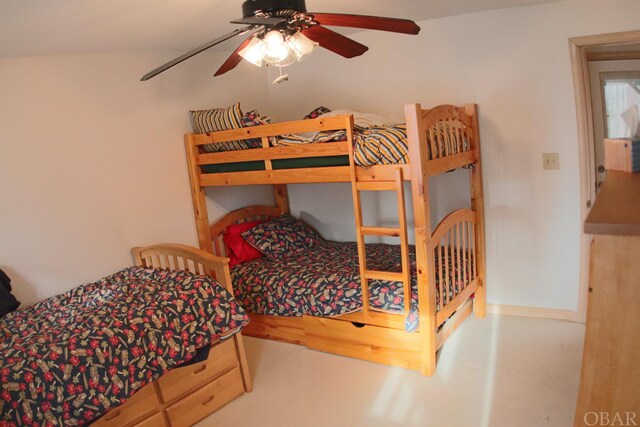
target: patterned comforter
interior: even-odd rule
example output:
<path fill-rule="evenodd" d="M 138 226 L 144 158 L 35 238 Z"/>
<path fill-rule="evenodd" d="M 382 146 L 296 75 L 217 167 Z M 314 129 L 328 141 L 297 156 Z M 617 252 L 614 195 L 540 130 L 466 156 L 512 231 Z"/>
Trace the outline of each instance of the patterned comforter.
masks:
<path fill-rule="evenodd" d="M 186 272 L 130 267 L 96 282 L 85 285 L 10 314 L 0 320 L 0 426 L 29 425 L 83 425 L 97 418 L 112 408 L 120 405 L 130 396 L 169 370 L 193 358 L 198 349 L 238 332 L 248 321 L 248 317 L 235 299 L 221 286 L 206 276 L 195 276 Z"/>
<path fill-rule="evenodd" d="M 236 297 L 247 310 L 253 313 L 280 316 L 336 316 L 362 310 L 362 301 L 357 246 L 356 243 L 323 241 L 307 251 L 280 261 L 272 261 L 265 257 L 237 265 L 231 271 Z M 401 282 L 370 281 L 370 303 L 373 307 L 392 312 L 404 312 L 404 302 L 403 287 Z M 401 271 L 401 254 L 398 245 L 367 244 L 368 268 L 376 270 Z M 417 284 L 415 276 L 415 249 L 410 246 L 410 256 L 412 273 L 412 307 L 417 310 Z"/>
<path fill-rule="evenodd" d="M 324 241 L 307 251 L 280 261 L 271 261 L 265 257 L 237 265 L 231 271 L 236 297 L 245 309 L 253 313 L 275 316 L 300 316 L 304 315 L 330 317 L 354 312 L 362 309 L 362 293 L 358 260 L 358 249 L 356 243 Z M 404 288 L 401 282 L 370 280 L 369 285 L 369 305 L 382 311 L 404 313 Z M 401 271 L 401 254 L 399 245 L 367 244 L 367 265 L 370 270 L 391 271 Z M 415 248 L 409 245 L 409 256 L 411 275 L 411 309 L 406 318 L 405 327 L 408 332 L 418 328 L 418 297 Z M 449 257 L 451 275 L 445 287 L 449 294 L 445 300 L 457 294 L 465 285 L 454 280 L 456 263 Z M 438 287 L 436 282 L 436 295 Z"/>
<path fill-rule="evenodd" d="M 272 261 L 265 257 L 237 265 L 231 271 L 235 295 L 245 309 L 252 313 L 277 316 L 299 316 L 306 315 L 328 317 L 352 313 L 362 309 L 362 300 L 357 245 L 351 242 L 323 241 L 307 251 L 278 261 Z M 401 282 L 370 280 L 370 306 L 382 311 L 396 313 L 404 313 L 404 288 Z M 401 272 L 401 254 L 399 245 L 367 244 L 367 267 L 372 270 Z M 459 293 L 469 283 L 462 283 L 456 275 L 456 267 L 473 269 L 470 257 L 465 257 L 467 264 L 465 268 L 462 258 L 459 263 L 453 251 L 449 251 L 448 258 L 450 276 L 443 285 L 447 295 L 442 295 L 445 303 Z M 410 332 L 418 328 L 418 299 L 415 253 L 415 246 L 409 246 L 409 254 L 411 278 L 411 308 L 405 319 L 405 329 Z M 436 275 L 436 301 L 440 300 L 438 275 Z M 443 250 L 441 259 L 445 259 Z"/>

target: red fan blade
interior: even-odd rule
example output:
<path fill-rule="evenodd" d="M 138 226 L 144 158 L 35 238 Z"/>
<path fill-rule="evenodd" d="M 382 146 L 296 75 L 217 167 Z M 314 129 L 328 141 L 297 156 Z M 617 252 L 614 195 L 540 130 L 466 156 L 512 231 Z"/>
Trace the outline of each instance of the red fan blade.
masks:
<path fill-rule="evenodd" d="M 365 53 L 368 49 L 368 47 L 342 35 L 319 25 L 315 25 L 302 31 L 302 33 L 310 39 L 316 42 L 324 48 L 340 55 L 346 58 L 351 58 L 359 56 Z"/>
<path fill-rule="evenodd" d="M 371 16 L 343 14 L 317 13 L 309 13 L 305 15 L 312 15 L 314 20 L 322 25 L 360 28 L 401 33 L 417 35 L 420 31 L 420 27 L 412 20 Z"/>
<path fill-rule="evenodd" d="M 247 46 L 252 39 L 253 35 L 252 35 L 246 39 L 232 54 L 225 62 L 217 71 L 213 76 L 218 76 L 223 74 L 233 69 L 242 61 L 242 57 L 238 53 Z"/>

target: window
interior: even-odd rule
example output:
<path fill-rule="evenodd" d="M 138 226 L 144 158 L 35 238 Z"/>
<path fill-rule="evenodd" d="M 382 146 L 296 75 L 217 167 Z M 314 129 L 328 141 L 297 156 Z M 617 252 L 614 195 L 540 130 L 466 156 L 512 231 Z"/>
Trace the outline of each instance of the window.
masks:
<path fill-rule="evenodd" d="M 635 138 L 640 136 L 640 71 L 627 72 L 601 73 L 601 79 L 605 112 L 605 133 L 607 138 Z"/>

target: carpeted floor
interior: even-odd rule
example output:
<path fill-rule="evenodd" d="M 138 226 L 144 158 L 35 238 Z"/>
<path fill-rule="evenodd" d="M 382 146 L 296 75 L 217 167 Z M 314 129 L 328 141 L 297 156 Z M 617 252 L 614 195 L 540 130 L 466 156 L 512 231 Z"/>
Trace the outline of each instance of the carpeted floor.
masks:
<path fill-rule="evenodd" d="M 488 315 L 486 319 L 469 318 L 447 342 L 440 353 L 436 374 L 431 377 L 421 376 L 416 372 L 314 351 L 299 346 L 245 337 L 245 346 L 254 384 L 254 391 L 239 398 L 201 422 L 198 426 L 297 426 L 350 426 L 517 427 L 572 426 L 576 402 L 585 325 L 562 321 L 494 315 Z"/>

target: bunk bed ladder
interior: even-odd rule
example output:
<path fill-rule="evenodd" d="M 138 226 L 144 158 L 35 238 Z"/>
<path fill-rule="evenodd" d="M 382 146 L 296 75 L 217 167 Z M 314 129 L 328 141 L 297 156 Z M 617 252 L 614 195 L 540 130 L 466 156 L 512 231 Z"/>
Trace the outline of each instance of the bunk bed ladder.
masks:
<path fill-rule="evenodd" d="M 409 252 L 402 168 L 397 168 L 395 181 L 359 181 L 354 169 L 352 173 L 352 191 L 353 195 L 356 227 L 356 234 L 362 287 L 363 311 L 365 319 L 371 319 L 371 312 L 369 304 L 369 280 L 377 280 L 402 282 L 404 290 L 404 304 L 405 314 L 409 313 L 411 305 L 411 279 L 409 267 Z M 366 226 L 362 225 L 362 212 L 360 191 L 394 191 L 397 195 L 397 200 L 399 224 L 397 227 L 388 227 Z M 367 268 L 365 236 L 400 237 L 401 259 L 401 271 L 397 272 L 373 270 Z"/>

